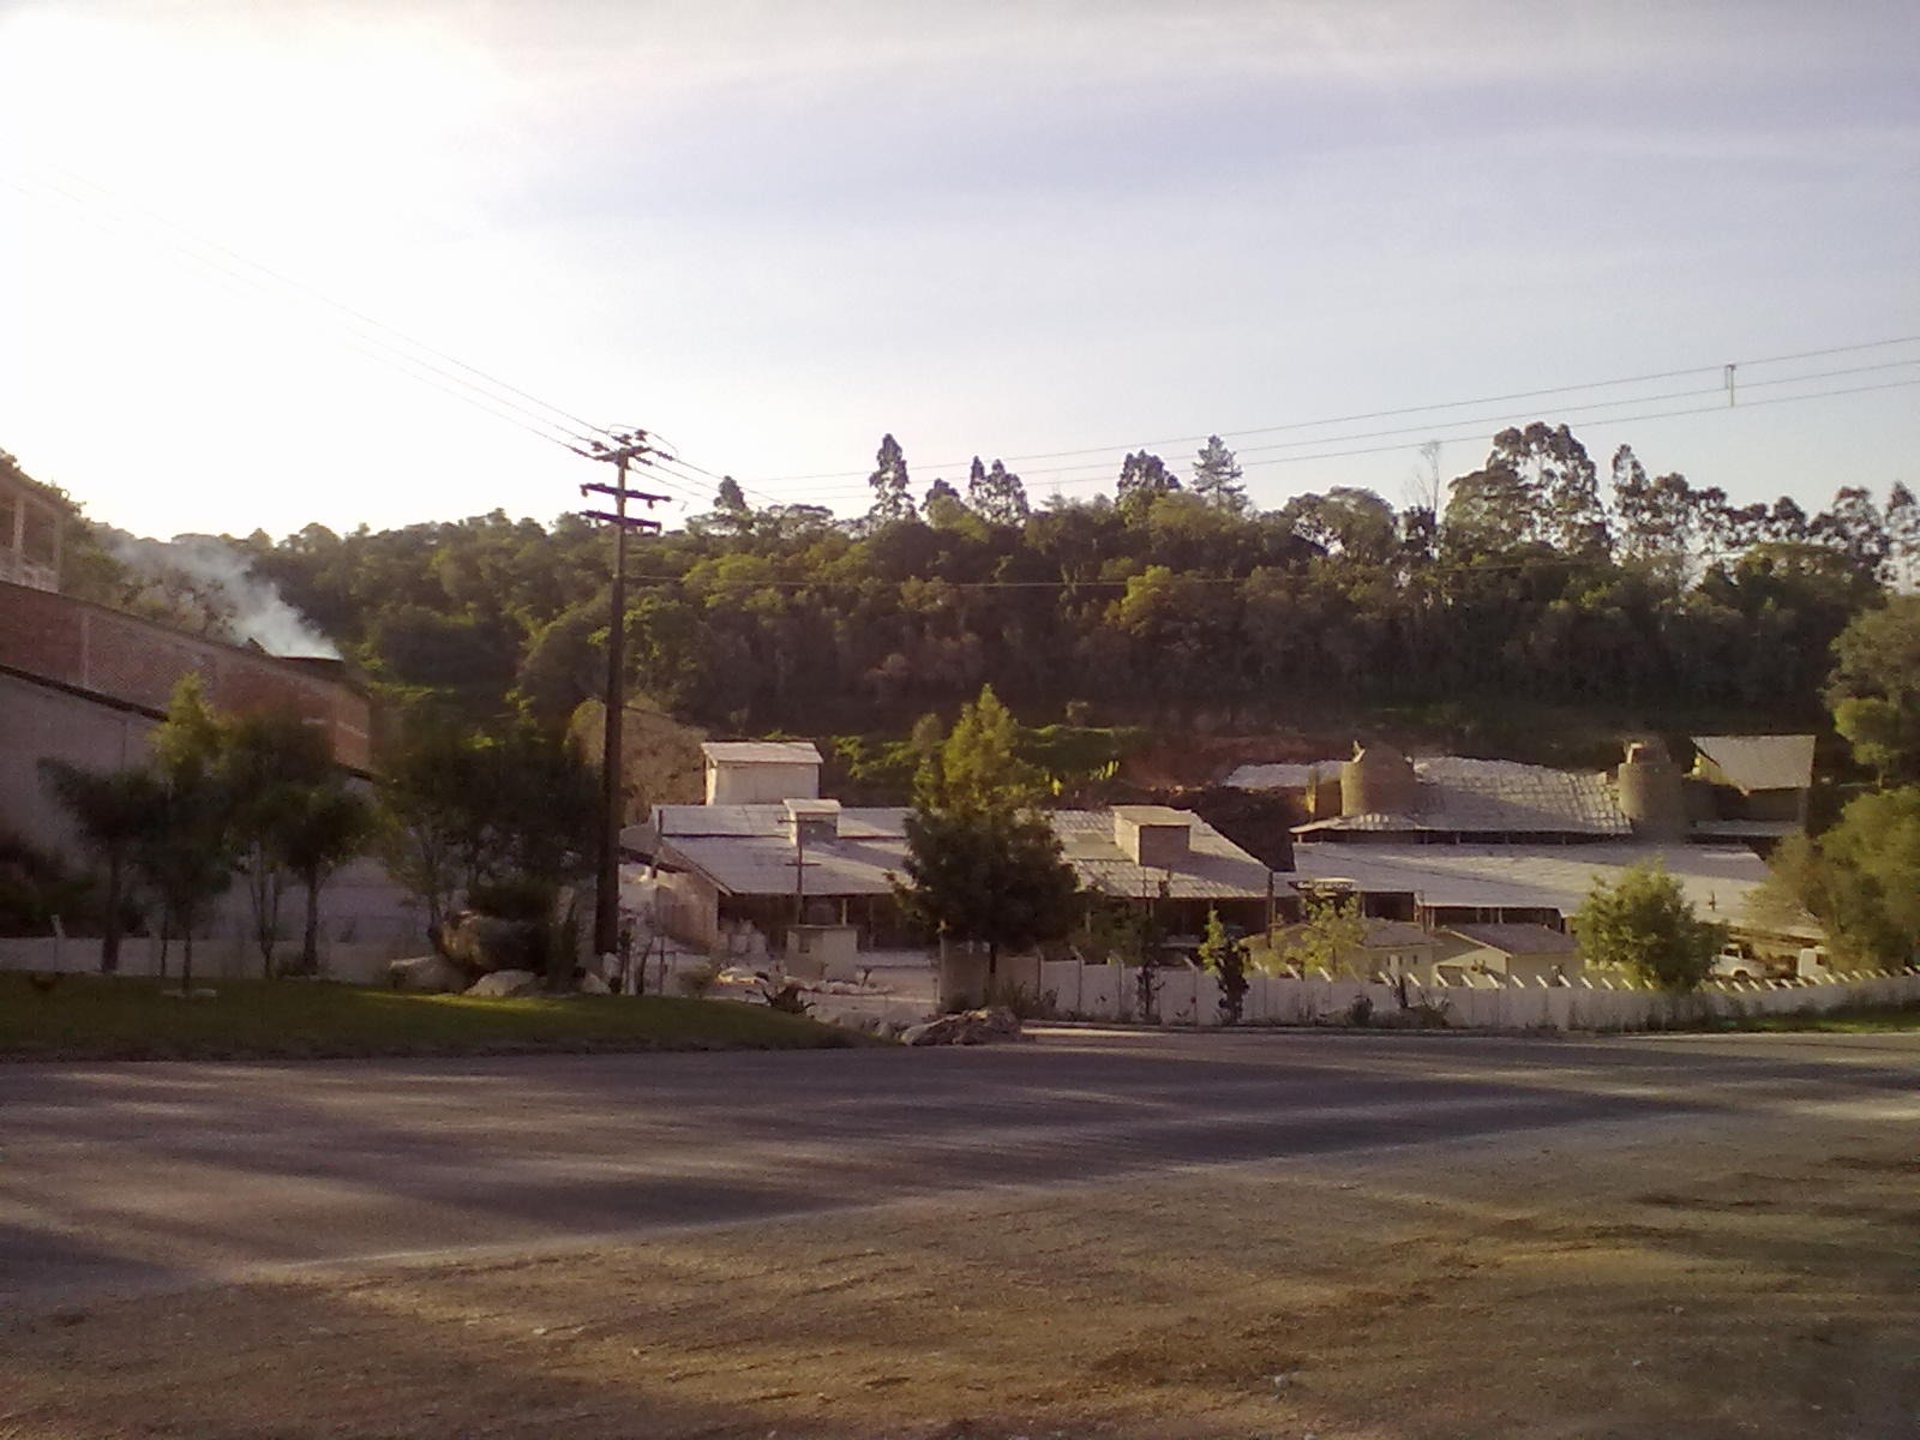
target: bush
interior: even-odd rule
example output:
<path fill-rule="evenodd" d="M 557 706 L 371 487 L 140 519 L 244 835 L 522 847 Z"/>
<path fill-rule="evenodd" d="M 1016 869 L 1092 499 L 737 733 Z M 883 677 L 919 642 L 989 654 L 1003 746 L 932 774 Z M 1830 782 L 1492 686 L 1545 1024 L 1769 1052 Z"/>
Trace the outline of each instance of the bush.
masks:
<path fill-rule="evenodd" d="M 516 876 L 508 879 L 475 884 L 467 894 L 467 907 L 478 913 L 504 920 L 545 922 L 549 917 L 554 897 L 550 887 L 536 880 Z"/>
<path fill-rule="evenodd" d="M 719 979 L 719 965 L 709 960 L 678 971 L 675 982 L 682 994 L 691 999 L 705 999 Z"/>
<path fill-rule="evenodd" d="M 12 836 L 0 832 L 0 936 L 46 936 L 52 934 L 56 916 L 68 935 L 98 935 L 105 916 L 104 897 L 92 878 L 71 871 L 60 857 Z M 137 918 L 130 907 L 127 919 Z"/>
<path fill-rule="evenodd" d="M 1057 994 L 1051 990 L 1043 992 L 1011 982 L 997 982 L 988 986 L 984 998 L 984 1005 L 988 1008 L 1000 1007 L 1009 1010 L 1020 1019 L 1051 1019 L 1057 1017 Z"/>

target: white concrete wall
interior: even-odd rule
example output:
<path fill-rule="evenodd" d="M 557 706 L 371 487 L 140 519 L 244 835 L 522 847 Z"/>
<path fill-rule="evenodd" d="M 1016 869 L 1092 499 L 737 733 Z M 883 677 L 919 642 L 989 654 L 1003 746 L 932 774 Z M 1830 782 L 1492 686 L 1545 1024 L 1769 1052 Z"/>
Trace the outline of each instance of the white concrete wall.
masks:
<path fill-rule="evenodd" d="M 43 848 L 53 850 L 76 864 L 85 864 L 87 856 L 77 840 L 72 822 L 43 779 L 38 762 L 44 758 L 61 760 L 84 769 L 106 772 L 144 763 L 157 721 L 79 698 L 64 692 L 0 673 L 0 826 Z"/>
<path fill-rule="evenodd" d="M 721 762 L 705 766 L 706 804 L 711 805 L 746 804 L 775 804 L 788 799 L 818 799 L 819 765 L 810 762 L 782 763 L 753 763 Z"/>

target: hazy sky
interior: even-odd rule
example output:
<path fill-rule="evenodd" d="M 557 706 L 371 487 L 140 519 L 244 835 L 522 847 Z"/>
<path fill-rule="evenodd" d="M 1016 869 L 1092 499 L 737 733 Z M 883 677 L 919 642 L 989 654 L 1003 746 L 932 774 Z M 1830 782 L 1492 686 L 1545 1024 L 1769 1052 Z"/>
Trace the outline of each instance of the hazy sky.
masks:
<path fill-rule="evenodd" d="M 1920 7 L 1907 0 L 1806 3 L 1305 3 L 900 3 L 896 0 L 480 3 L 0 2 L 0 445 L 108 521 L 145 533 L 389 525 L 489 510 L 551 518 L 598 468 L 397 368 L 390 336 L 328 304 L 344 305 L 583 418 L 655 428 L 694 466 L 738 475 L 756 497 L 859 508 L 881 432 L 901 438 L 919 490 L 976 454 L 1006 456 L 1036 496 L 1110 488 L 1121 452 L 1147 443 L 1184 470 L 1205 433 L 1227 433 L 1259 502 L 1344 483 L 1402 499 L 1424 439 L 1442 438 L 1445 475 L 1473 468 L 1499 425 L 1536 416 L 1570 422 L 1603 464 L 1617 443 L 1743 500 L 1920 479 L 1920 340 L 1763 365 L 1765 358 L 1920 336 Z M 1662 380 L 1328 425 L 1311 422 L 1694 368 Z M 1720 365 L 1734 360 L 1741 405 L 1726 410 Z M 668 483 L 704 509 L 710 480 Z"/>

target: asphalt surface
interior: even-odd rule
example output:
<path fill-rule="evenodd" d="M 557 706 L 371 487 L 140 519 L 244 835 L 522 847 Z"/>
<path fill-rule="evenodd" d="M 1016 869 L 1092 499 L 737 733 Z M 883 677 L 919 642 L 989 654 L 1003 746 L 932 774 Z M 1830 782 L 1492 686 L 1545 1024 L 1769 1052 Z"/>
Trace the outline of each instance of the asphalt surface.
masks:
<path fill-rule="evenodd" d="M 561 1056 L 401 1062 L 0 1065 L 0 1311 L 33 1312 L 98 1294 L 175 1288 L 295 1267 L 516 1250 L 961 1193 L 989 1185 L 1101 1184 L 1139 1173 L 1236 1162 L 1295 1162 L 1375 1147 L 1422 1147 L 1441 1157 L 1450 1145 L 1629 1122 L 1673 1134 L 1791 1112 L 1797 1124 L 1844 1112 L 1902 1113 L 1920 1101 L 1920 1035 L 1506 1040 L 1444 1036 L 1059 1034 L 1029 1044 L 974 1049 L 663 1056 Z"/>

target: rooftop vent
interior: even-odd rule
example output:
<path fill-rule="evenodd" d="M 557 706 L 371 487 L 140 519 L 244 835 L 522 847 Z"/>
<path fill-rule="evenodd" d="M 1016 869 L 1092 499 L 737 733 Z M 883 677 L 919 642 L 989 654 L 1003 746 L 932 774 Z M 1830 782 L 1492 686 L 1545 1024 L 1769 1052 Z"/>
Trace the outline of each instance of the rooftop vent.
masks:
<path fill-rule="evenodd" d="M 1164 806 L 1140 805 L 1113 807 L 1114 842 L 1127 858 L 1144 867 L 1165 869 L 1180 868 L 1190 854 L 1193 816 L 1188 812 Z"/>

